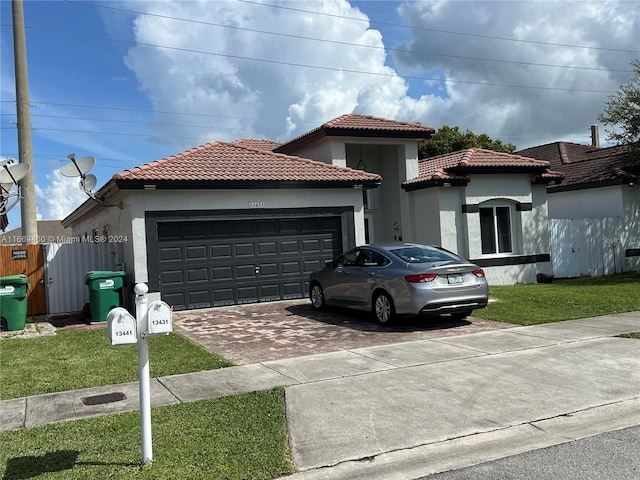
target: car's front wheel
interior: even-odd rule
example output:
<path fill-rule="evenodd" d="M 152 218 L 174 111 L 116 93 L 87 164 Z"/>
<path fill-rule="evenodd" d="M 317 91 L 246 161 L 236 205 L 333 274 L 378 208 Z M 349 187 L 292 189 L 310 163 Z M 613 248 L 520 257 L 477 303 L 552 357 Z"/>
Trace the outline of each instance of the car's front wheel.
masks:
<path fill-rule="evenodd" d="M 383 325 L 387 325 L 394 319 L 395 315 L 395 309 L 393 301 L 389 295 L 383 292 L 377 294 L 374 300 L 373 305 L 373 311 L 376 320 L 379 324 Z"/>
<path fill-rule="evenodd" d="M 322 287 L 318 283 L 314 283 L 311 287 L 310 292 L 310 297 L 311 303 L 314 308 L 318 310 L 325 309 L 326 305 L 325 299 Z"/>

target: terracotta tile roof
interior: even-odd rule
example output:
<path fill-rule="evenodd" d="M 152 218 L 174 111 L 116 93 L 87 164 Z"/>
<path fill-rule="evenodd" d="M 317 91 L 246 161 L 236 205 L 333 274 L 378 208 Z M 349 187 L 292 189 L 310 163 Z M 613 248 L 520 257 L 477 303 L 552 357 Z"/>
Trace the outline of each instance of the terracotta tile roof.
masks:
<path fill-rule="evenodd" d="M 435 133 L 435 128 L 427 126 L 418 123 L 412 123 L 386 119 L 373 116 L 350 113 L 338 117 L 323 124 L 318 128 L 328 130 L 335 129 L 373 130 L 377 132 L 388 131 L 415 132 L 419 132 L 423 134 L 430 134 Z"/>
<path fill-rule="evenodd" d="M 522 156 L 477 148 L 472 148 L 420 160 L 419 165 L 419 176 L 406 181 L 402 186 L 411 189 L 432 186 L 440 186 L 444 183 L 464 185 L 468 182 L 468 174 L 473 173 L 529 173 L 533 175 L 532 181 L 536 182 L 562 179 L 562 174 L 548 170 L 549 162 Z"/>
<path fill-rule="evenodd" d="M 233 144 L 245 147 L 257 149 L 257 150 L 272 151 L 284 143 L 270 140 L 262 139 L 240 139 L 233 142 Z"/>
<path fill-rule="evenodd" d="M 157 184 L 157 182 L 168 183 L 185 182 L 207 185 L 225 183 L 260 182 L 298 182 L 344 184 L 365 183 L 371 185 L 379 183 L 382 179 L 379 175 L 358 170 L 330 165 L 322 162 L 245 147 L 234 143 L 215 142 L 200 146 L 172 156 L 118 173 L 113 178 L 120 186 L 127 182 Z"/>
<path fill-rule="evenodd" d="M 637 180 L 640 173 L 640 164 L 632 160 L 627 146 L 600 147 L 577 144 L 569 142 L 555 142 L 522 150 L 516 153 L 524 156 L 528 156 L 549 161 L 553 169 L 563 173 L 565 178 L 561 185 L 550 186 L 549 191 L 558 191 L 583 187 L 590 187 L 623 183 Z"/>
<path fill-rule="evenodd" d="M 350 136 L 428 139 L 435 133 L 435 128 L 417 123 L 412 123 L 386 119 L 372 116 L 350 113 L 341 116 L 329 121 L 314 129 L 278 147 L 275 151 L 284 153 L 302 144 L 308 143 L 327 136 Z"/>

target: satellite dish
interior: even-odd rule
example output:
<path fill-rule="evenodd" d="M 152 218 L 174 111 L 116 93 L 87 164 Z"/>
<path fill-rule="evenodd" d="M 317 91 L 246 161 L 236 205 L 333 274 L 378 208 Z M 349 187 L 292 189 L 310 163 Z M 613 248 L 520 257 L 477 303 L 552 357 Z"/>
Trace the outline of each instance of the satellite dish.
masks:
<path fill-rule="evenodd" d="M 1 189 L 0 193 L 7 193 L 10 191 L 14 184 L 12 183 L 0 183 L 0 189 Z"/>
<path fill-rule="evenodd" d="M 26 176 L 31 168 L 29 164 L 24 163 L 20 163 L 16 164 L 15 163 L 3 162 L 2 166 L 2 170 L 0 170 L 0 184 L 10 184 L 17 184 L 17 182 Z"/>
<path fill-rule="evenodd" d="M 60 169 L 60 173 L 64 176 L 69 177 L 81 177 L 91 170 L 96 163 L 96 159 L 91 156 L 78 158 L 77 160 L 73 155 L 75 154 L 70 154 L 69 157 L 71 162 L 64 166 Z"/>
<path fill-rule="evenodd" d="M 94 174 L 90 174 L 83 176 L 80 181 L 80 188 L 86 192 L 90 192 L 91 191 L 96 187 L 97 183 L 97 178 Z"/>

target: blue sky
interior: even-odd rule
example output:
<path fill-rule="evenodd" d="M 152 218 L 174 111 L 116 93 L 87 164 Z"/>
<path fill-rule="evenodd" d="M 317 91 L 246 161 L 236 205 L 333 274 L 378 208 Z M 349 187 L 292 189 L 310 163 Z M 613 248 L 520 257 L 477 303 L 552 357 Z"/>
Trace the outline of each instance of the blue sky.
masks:
<path fill-rule="evenodd" d="M 632 78 L 630 62 L 640 56 L 640 1 L 585 2 L 455 1 L 240 0 L 176 1 L 24 1 L 37 207 L 39 219 L 62 219 L 86 199 L 75 181 L 62 177 L 57 170 L 67 162 L 67 155 L 95 156 L 99 188 L 117 172 L 180 152 L 210 141 L 246 138 L 290 139 L 342 114 L 352 111 L 435 126 L 454 125 L 516 144 L 520 148 L 561 140 L 589 144 L 589 130 L 609 97 Z M 0 156 L 17 158 L 17 147 L 11 1 L 1 0 Z M 20 225 L 19 210 L 11 210 L 9 230 Z"/>

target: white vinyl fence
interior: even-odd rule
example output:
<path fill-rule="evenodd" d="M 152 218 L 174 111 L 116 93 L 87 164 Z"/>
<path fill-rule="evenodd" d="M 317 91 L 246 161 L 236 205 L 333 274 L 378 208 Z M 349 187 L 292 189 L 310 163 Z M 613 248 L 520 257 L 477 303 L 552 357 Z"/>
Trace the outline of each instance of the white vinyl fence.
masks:
<path fill-rule="evenodd" d="M 632 247 L 631 243 L 635 241 L 630 235 L 629 228 L 625 226 L 621 218 L 574 219 L 551 219 L 551 239 L 552 261 L 554 275 L 558 278 L 569 278 L 583 276 L 609 275 L 629 270 L 625 256 L 625 250 Z"/>
<path fill-rule="evenodd" d="M 61 244 L 45 244 L 45 274 L 48 314 L 75 312 L 81 311 L 84 305 L 89 302 L 88 288 L 86 284 L 86 273 L 90 271 L 107 271 L 114 270 L 116 252 L 112 250 L 112 245 L 105 243 L 65 243 Z"/>

